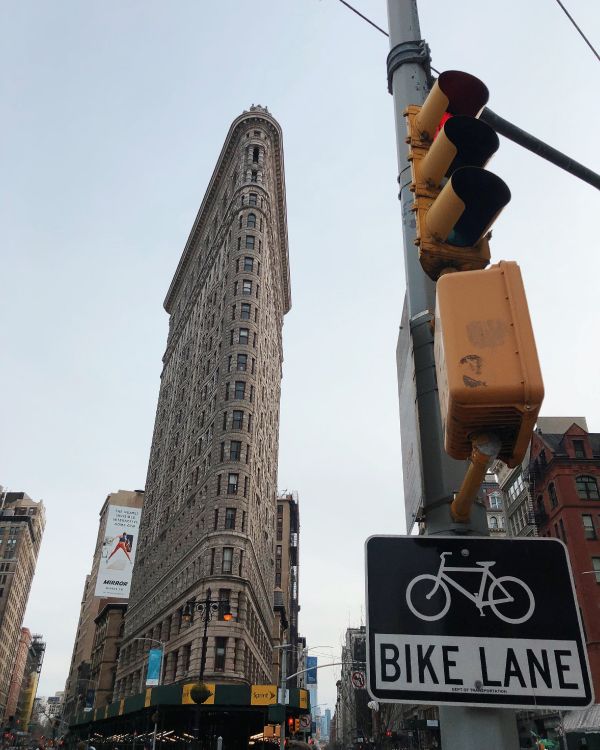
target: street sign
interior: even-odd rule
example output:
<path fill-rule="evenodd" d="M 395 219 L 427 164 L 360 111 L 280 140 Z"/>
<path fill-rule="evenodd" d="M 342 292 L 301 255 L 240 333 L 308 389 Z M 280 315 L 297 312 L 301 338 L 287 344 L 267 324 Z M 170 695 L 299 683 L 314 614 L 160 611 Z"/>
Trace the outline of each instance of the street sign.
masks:
<path fill-rule="evenodd" d="M 311 714 L 304 714 L 299 717 L 300 725 L 300 731 L 310 731 L 311 727 Z"/>
<path fill-rule="evenodd" d="M 365 672 L 361 671 L 353 671 L 351 674 L 351 681 L 354 688 L 359 689 L 364 689 L 366 684 Z"/>
<path fill-rule="evenodd" d="M 269 705 L 277 703 L 277 685 L 265 685 L 263 684 L 259 685 L 253 684 L 251 687 L 251 705 Z"/>
<path fill-rule="evenodd" d="M 587 657 L 565 544 L 555 539 L 493 539 L 481 537 L 425 537 L 373 536 L 366 541 L 367 630 L 367 687 L 374 700 L 392 702 L 501 706 L 520 708 L 579 708 L 589 706 L 593 700 Z"/>

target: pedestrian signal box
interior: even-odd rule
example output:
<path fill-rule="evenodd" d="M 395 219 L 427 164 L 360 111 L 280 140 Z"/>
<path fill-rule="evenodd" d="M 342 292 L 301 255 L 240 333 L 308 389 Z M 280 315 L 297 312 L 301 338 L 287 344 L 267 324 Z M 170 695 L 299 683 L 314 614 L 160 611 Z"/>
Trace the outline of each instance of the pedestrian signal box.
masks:
<path fill-rule="evenodd" d="M 454 459 L 465 460 L 471 455 L 473 435 L 489 432 L 497 435 L 501 444 L 499 458 L 513 468 L 523 460 L 544 396 L 543 383 L 520 269 L 515 262 L 502 261 L 486 270 L 448 273 L 438 279 L 435 325 L 435 360 L 446 451 Z"/>

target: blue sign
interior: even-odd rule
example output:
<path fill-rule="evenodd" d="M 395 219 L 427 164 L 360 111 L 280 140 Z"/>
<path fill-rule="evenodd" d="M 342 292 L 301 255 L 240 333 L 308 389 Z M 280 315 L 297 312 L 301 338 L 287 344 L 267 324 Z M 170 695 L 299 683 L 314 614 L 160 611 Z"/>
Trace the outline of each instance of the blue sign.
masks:
<path fill-rule="evenodd" d="M 307 671 L 306 674 L 306 684 L 317 684 L 317 666 L 318 658 L 310 656 L 306 660 Z"/>
<path fill-rule="evenodd" d="M 147 686 L 158 686 L 160 681 L 160 676 L 162 657 L 162 649 L 155 648 L 157 649 L 150 649 L 148 653 L 148 665 L 146 683 Z"/>

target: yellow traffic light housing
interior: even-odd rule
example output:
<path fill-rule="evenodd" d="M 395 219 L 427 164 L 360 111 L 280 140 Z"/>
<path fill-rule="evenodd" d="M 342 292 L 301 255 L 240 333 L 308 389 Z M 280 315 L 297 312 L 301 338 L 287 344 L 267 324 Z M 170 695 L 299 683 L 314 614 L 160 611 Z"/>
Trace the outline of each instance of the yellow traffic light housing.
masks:
<path fill-rule="evenodd" d="M 412 180 L 411 189 L 415 195 L 414 206 L 420 262 L 426 273 L 435 281 L 446 268 L 463 271 L 484 269 L 490 261 L 488 231 L 503 208 L 510 201 L 510 191 L 501 179 L 483 168 L 498 147 L 499 141 L 495 131 L 476 118 L 488 99 L 488 90 L 478 78 L 459 71 L 446 71 L 440 75 L 422 107 L 411 105 L 406 110 Z"/>
<path fill-rule="evenodd" d="M 473 441 L 480 435 L 491 433 L 500 440 L 498 457 L 512 468 L 523 460 L 543 400 L 544 388 L 520 270 L 516 263 L 503 261 L 487 270 L 444 274 L 436 284 L 435 355 L 437 378 L 446 452 L 455 459 L 467 459 L 472 453 Z"/>

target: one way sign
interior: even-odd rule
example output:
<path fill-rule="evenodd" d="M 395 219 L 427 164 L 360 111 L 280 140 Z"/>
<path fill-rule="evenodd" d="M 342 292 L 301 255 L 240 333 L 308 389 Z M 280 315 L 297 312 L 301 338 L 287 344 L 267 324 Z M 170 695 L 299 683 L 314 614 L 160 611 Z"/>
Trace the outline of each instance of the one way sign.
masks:
<path fill-rule="evenodd" d="M 547 708 L 582 708 L 593 702 L 587 658 L 565 545 L 554 539 L 497 539 L 466 537 L 410 537 L 374 536 L 366 541 L 367 631 L 368 636 L 367 683 L 370 694 L 377 701 Z"/>

